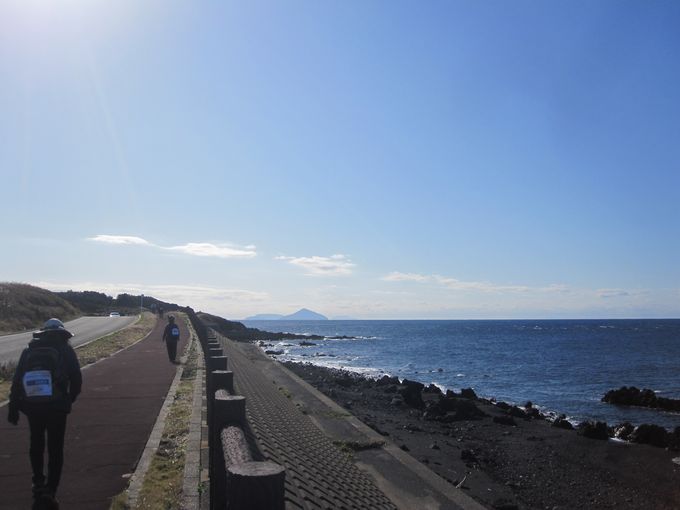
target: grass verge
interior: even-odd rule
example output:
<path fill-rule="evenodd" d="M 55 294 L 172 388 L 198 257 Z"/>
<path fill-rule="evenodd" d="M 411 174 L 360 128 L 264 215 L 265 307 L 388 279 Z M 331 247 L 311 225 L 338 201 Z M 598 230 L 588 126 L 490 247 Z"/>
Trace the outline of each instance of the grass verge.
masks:
<path fill-rule="evenodd" d="M 337 440 L 332 443 L 337 446 L 341 451 L 348 453 L 383 448 L 386 442 L 382 440 L 376 441 L 343 441 Z"/>
<path fill-rule="evenodd" d="M 134 510 L 173 510 L 181 508 L 181 501 L 186 451 L 190 420 L 192 412 L 194 384 L 199 383 L 196 379 L 199 344 L 188 320 L 181 314 L 177 313 L 177 317 L 182 317 L 186 322 L 195 340 L 191 345 L 176 394 L 165 421 L 164 429 L 158 449 L 145 476 Z M 125 492 L 113 499 L 110 510 L 131 510 Z"/>
<path fill-rule="evenodd" d="M 81 367 L 83 367 L 110 356 L 115 353 L 131 345 L 145 337 L 155 326 L 157 319 L 155 315 L 149 312 L 144 312 L 137 322 L 132 325 L 82 346 L 75 348 Z M 16 368 L 16 363 L 11 362 L 0 366 L 0 403 L 9 397 L 12 379 Z"/>

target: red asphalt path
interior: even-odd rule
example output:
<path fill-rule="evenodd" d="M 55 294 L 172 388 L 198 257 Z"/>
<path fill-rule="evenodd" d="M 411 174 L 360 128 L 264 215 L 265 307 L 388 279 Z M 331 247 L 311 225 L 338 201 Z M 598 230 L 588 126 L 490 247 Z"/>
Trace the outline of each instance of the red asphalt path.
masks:
<path fill-rule="evenodd" d="M 178 367 L 169 362 L 165 345 L 160 339 L 167 320 L 161 318 L 150 335 L 132 347 L 83 370 L 83 389 L 67 421 L 64 468 L 57 497 L 61 504 L 61 509 L 107 510 L 113 497 L 125 489 L 145 446 Z M 28 421 L 22 413 L 18 427 L 7 423 L 7 406 L 0 408 L 0 509 L 25 510 L 31 507 L 31 471 L 28 453 L 29 447 Z M 189 335 L 184 321 L 179 321 L 182 339 L 178 348 L 178 359 L 183 350 Z"/>

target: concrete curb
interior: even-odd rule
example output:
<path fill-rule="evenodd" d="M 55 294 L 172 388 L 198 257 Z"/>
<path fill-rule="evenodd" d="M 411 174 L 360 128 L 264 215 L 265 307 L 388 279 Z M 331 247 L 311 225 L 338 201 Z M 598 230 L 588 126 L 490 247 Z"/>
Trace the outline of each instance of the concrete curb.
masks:
<path fill-rule="evenodd" d="M 204 361 L 202 350 L 199 345 L 197 350 L 198 354 L 197 363 L 196 377 L 194 381 L 193 404 L 185 455 L 184 479 L 182 493 L 182 499 L 181 506 L 182 510 L 200 510 L 201 458 L 202 422 L 203 392 L 204 392 L 203 381 L 204 372 L 202 368 Z"/>
<path fill-rule="evenodd" d="M 166 419 L 172 404 L 183 373 L 183 367 L 179 366 L 177 371 L 145 447 L 138 463 L 132 476 L 127 490 L 128 498 L 128 503 L 131 508 L 135 508 L 144 479 L 161 441 Z"/>

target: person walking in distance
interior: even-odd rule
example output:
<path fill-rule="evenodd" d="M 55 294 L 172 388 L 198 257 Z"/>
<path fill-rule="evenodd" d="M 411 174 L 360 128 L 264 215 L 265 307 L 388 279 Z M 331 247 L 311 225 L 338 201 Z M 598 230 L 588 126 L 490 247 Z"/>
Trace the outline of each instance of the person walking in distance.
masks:
<path fill-rule="evenodd" d="M 166 344 L 169 360 L 173 363 L 175 363 L 178 343 L 180 338 L 180 333 L 179 326 L 175 322 L 174 316 L 170 315 L 168 318 L 168 323 L 165 328 L 162 339 Z"/>
<path fill-rule="evenodd" d="M 82 377 L 78 359 L 68 340 L 73 336 L 59 319 L 53 318 L 45 322 L 41 330 L 34 333 L 32 339 L 22 353 L 17 366 L 10 391 L 8 421 L 14 425 L 18 424 L 20 411 L 27 416 L 30 430 L 30 442 L 29 453 L 33 476 L 32 481 L 34 508 L 58 508 L 56 494 L 62 472 L 64 457 L 64 440 L 67 416 L 81 391 Z M 46 435 L 48 456 L 47 469 L 47 478 L 44 474 L 44 456 Z"/>

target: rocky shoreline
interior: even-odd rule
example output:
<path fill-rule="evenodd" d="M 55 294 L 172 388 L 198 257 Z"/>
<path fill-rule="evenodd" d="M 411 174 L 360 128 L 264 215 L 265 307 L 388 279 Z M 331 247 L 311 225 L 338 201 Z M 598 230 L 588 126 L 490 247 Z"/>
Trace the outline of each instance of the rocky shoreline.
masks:
<path fill-rule="evenodd" d="M 520 407 L 477 397 L 472 390 L 442 393 L 437 387 L 388 377 L 374 380 L 346 371 L 321 367 L 307 363 L 285 363 L 286 367 L 346 408 L 365 423 L 489 508 L 504 510 L 523 509 L 652 509 L 667 510 L 680 508 L 680 428 L 666 433 L 664 447 L 633 443 L 616 438 L 617 433 L 639 442 L 655 443 L 658 432 L 625 426 L 609 427 L 603 423 L 588 423 L 576 429 L 563 417 L 553 418 L 543 414 L 530 403 Z"/>

